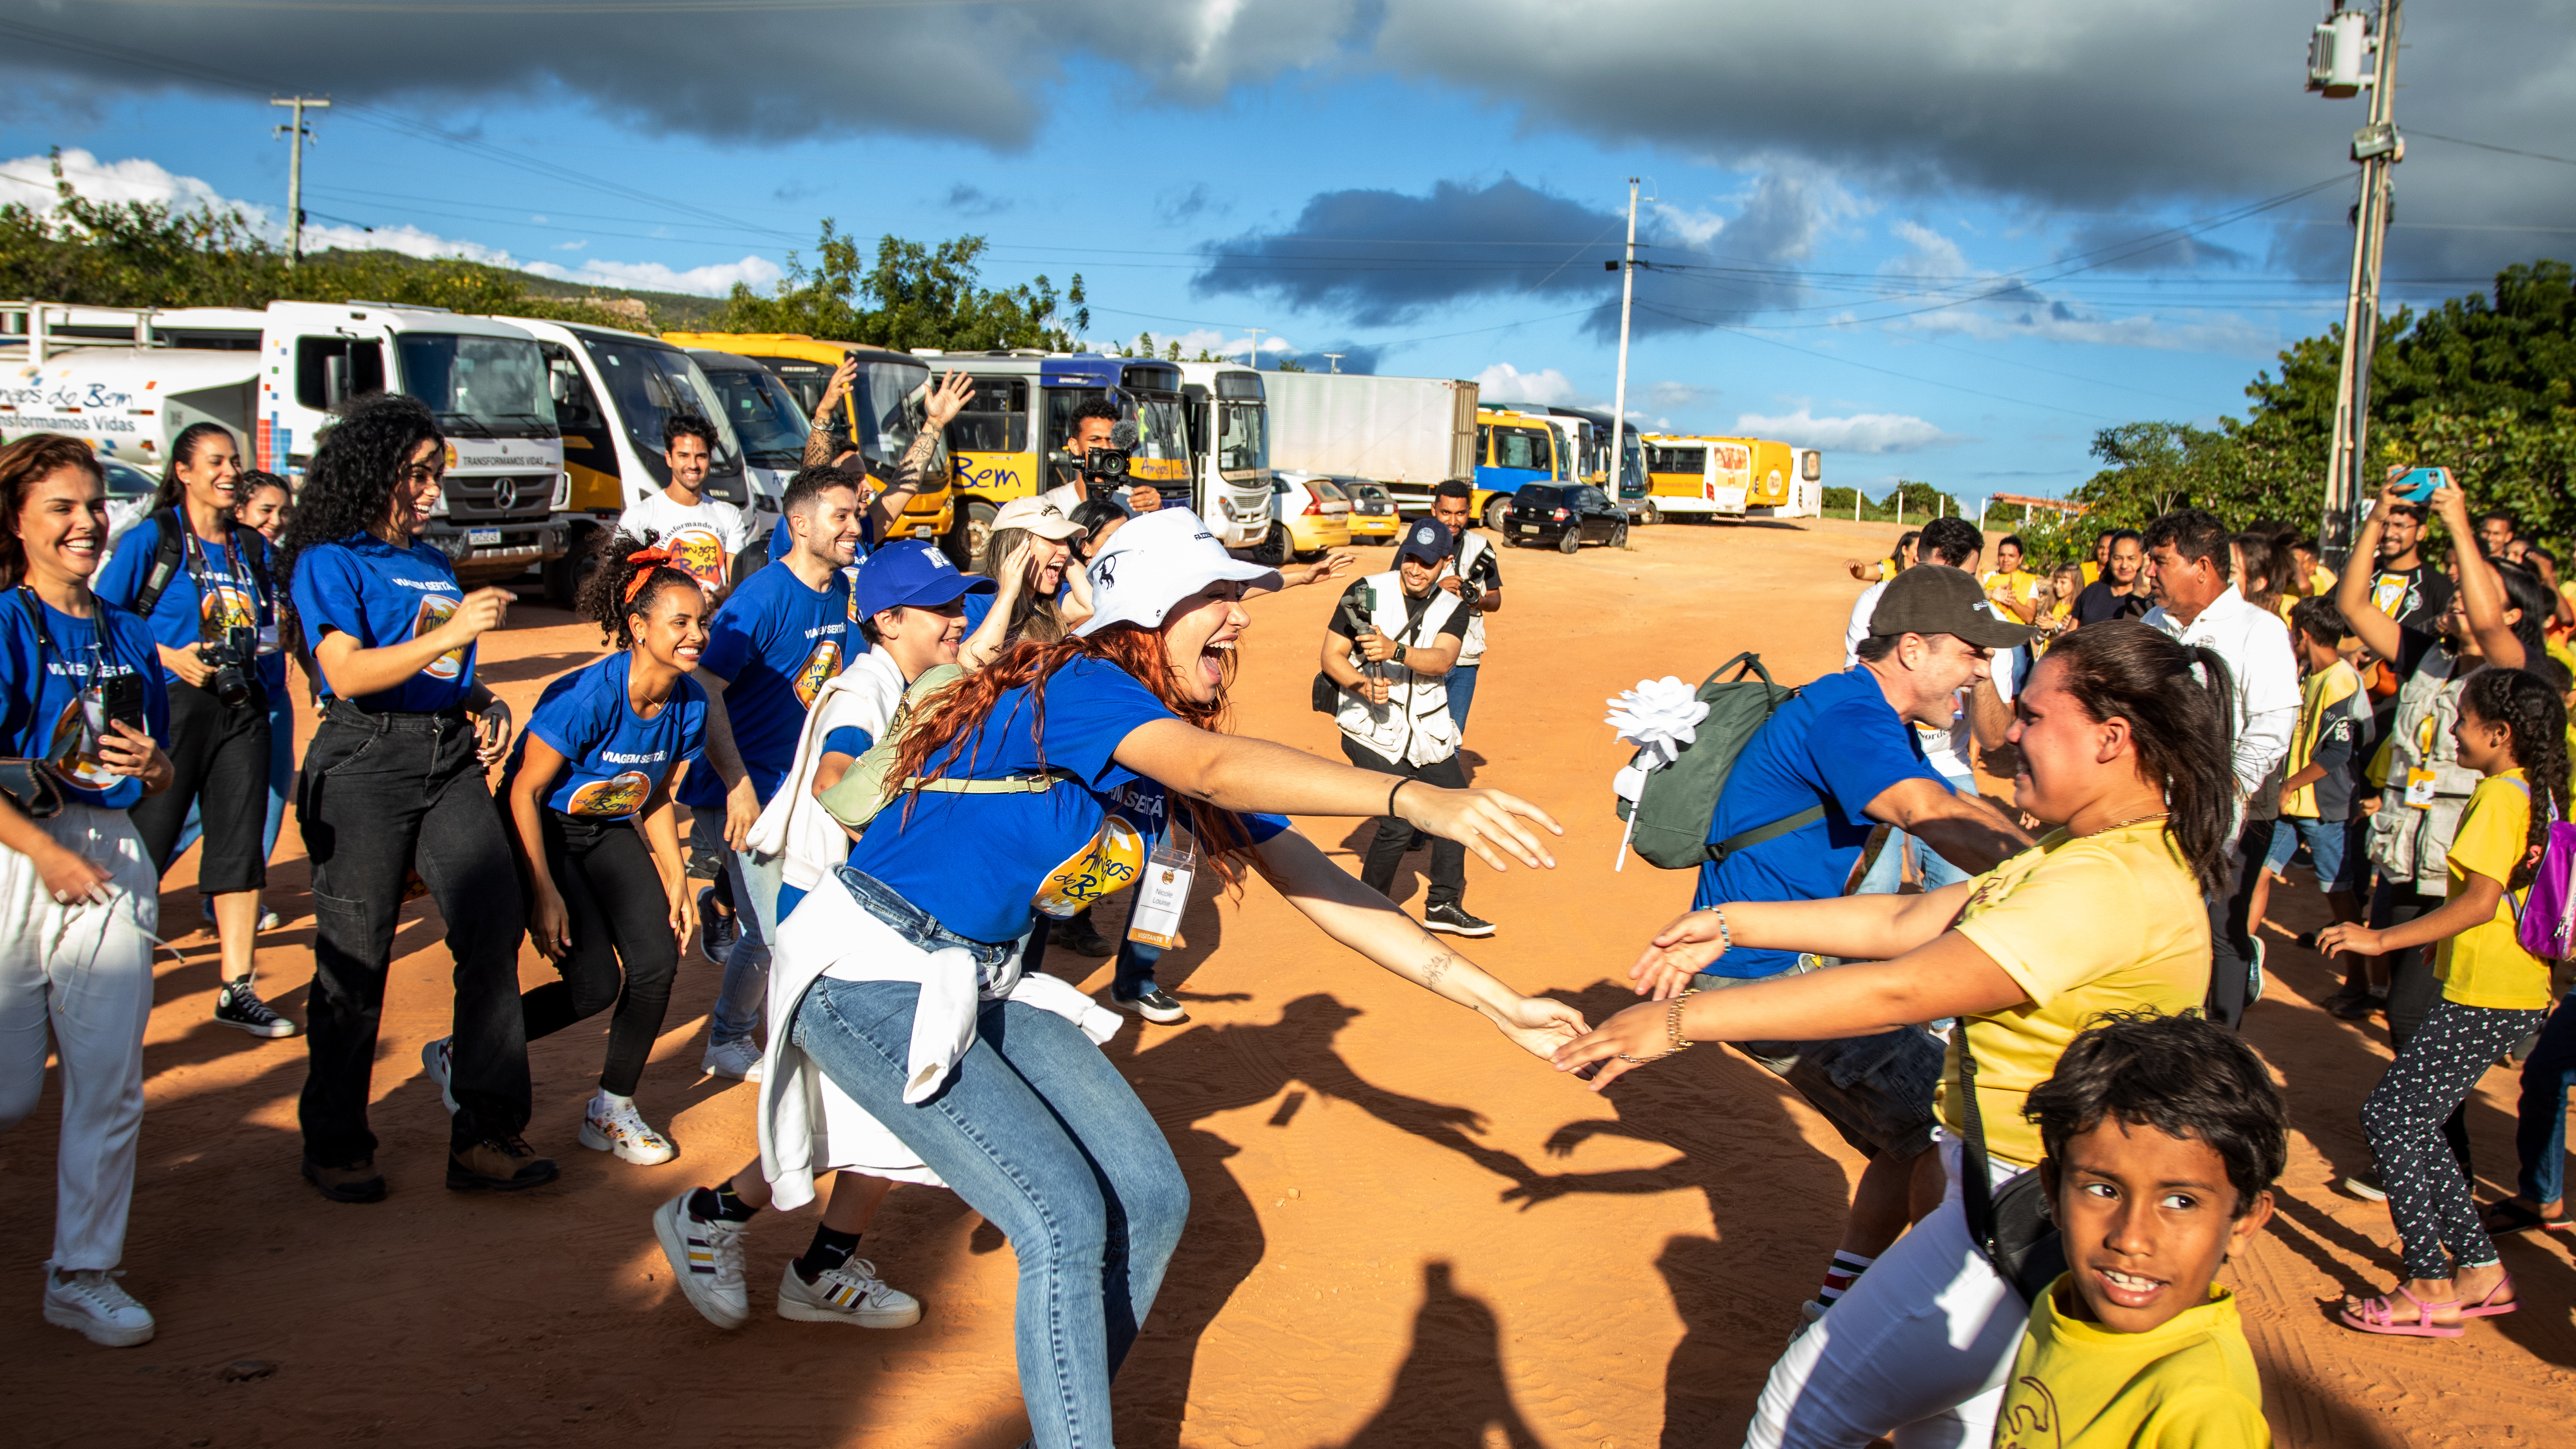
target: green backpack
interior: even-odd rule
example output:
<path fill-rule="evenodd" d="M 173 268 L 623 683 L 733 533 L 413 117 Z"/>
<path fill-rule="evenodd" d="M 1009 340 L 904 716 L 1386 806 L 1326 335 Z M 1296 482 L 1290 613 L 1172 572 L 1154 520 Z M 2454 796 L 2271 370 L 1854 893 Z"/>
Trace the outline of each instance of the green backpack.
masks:
<path fill-rule="evenodd" d="M 854 834 L 864 833 L 867 824 L 905 790 L 960 794 L 1040 793 L 1076 776 L 1062 769 L 990 779 L 943 777 L 894 783 L 891 778 L 900 748 L 918 717 L 919 707 L 933 695 L 966 675 L 957 665 L 938 665 L 924 672 L 907 687 L 882 737 L 854 761 L 841 779 L 818 798 L 829 815 Z"/>
<path fill-rule="evenodd" d="M 1641 858 L 1664 869 L 1692 869 L 1823 820 L 1822 805 L 1710 844 L 1707 834 L 1735 759 L 1781 704 L 1799 691 L 1773 683 L 1757 654 L 1747 651 L 1719 666 L 1696 691 L 1696 698 L 1709 705 L 1709 715 L 1696 727 L 1695 738 L 1670 765 L 1650 773 L 1637 803 L 1631 843 Z M 1628 820 L 1630 801 L 1614 796 L 1618 818 Z M 1731 669 L 1736 671 L 1734 679 L 1720 679 Z"/>

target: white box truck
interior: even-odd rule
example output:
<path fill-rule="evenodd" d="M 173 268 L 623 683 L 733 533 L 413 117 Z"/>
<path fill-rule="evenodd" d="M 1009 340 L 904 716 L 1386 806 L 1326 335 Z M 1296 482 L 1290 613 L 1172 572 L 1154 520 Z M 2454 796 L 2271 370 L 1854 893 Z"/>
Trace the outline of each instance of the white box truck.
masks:
<path fill-rule="evenodd" d="M 1407 513 L 1427 512 L 1435 485 L 1453 478 L 1472 482 L 1476 475 L 1478 383 L 1451 379 L 1265 371 L 1271 431 L 1271 464 L 1273 469 L 1368 480 L 1382 484 Z"/>
<path fill-rule="evenodd" d="M 86 439 L 104 456 L 158 475 L 179 431 L 207 420 L 232 428 L 255 464 L 299 487 L 318 433 L 335 407 L 368 392 L 392 390 L 415 396 L 436 412 L 448 440 L 445 491 L 424 538 L 446 553 L 467 586 L 502 582 L 562 556 L 567 485 L 560 434 L 537 341 L 520 327 L 432 308 L 378 303 L 275 302 L 264 308 L 127 309 L 0 301 L 0 440 L 52 431 Z"/>

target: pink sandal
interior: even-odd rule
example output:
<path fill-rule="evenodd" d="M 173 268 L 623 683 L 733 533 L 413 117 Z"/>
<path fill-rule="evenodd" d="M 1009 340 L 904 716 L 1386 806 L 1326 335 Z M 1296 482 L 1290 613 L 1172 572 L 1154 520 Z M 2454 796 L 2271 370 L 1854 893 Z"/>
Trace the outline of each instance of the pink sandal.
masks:
<path fill-rule="evenodd" d="M 2466 1330 L 2456 1324 L 2446 1325 L 2428 1321 L 2433 1309 L 2459 1306 L 2456 1299 L 2430 1303 L 2418 1299 L 2401 1286 L 2394 1292 L 2416 1306 L 2419 1316 L 2413 1321 L 2400 1322 L 2393 1319 L 2391 1301 L 2386 1297 L 2364 1300 L 2358 1305 L 2358 1314 L 2351 1307 L 2341 1310 L 2338 1317 L 2348 1327 L 2370 1334 L 2431 1338 L 2453 1338 L 2463 1336 Z"/>
<path fill-rule="evenodd" d="M 2513 1286 L 2513 1279 L 2509 1272 L 2502 1277 L 2497 1286 L 2474 1305 L 2463 1306 L 2459 1314 L 2462 1319 L 2498 1316 L 2516 1311 L 2520 1305 L 2518 1299 L 2499 1303 L 2495 1301 L 2497 1295 L 2509 1291 Z"/>

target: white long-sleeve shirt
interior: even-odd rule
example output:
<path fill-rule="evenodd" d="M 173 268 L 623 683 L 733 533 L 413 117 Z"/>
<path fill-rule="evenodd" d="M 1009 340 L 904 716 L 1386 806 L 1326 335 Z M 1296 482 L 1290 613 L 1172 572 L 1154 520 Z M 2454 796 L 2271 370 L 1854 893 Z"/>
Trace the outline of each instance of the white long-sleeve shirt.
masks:
<path fill-rule="evenodd" d="M 2233 677 L 2236 732 L 2233 763 L 2239 790 L 2246 798 L 2244 819 L 2271 819 L 2278 815 L 2277 790 L 2270 785 L 2289 750 L 2301 709 L 2300 677 L 2286 626 L 2277 614 L 2254 606 L 2232 585 L 2186 626 L 2173 619 L 2161 604 L 2144 616 L 2143 622 L 2184 644 L 2210 647 L 2226 662 Z"/>

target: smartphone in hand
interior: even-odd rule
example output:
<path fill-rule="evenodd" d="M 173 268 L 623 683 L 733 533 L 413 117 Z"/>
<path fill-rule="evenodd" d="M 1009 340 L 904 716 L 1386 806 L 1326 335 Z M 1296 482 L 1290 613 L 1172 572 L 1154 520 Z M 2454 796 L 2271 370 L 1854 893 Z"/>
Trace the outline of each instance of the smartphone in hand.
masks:
<path fill-rule="evenodd" d="M 2394 484 L 2397 496 L 2409 502 L 2426 503 L 2437 489 L 2453 486 L 2447 468 L 2432 467 L 2414 469 L 2401 476 Z"/>
<path fill-rule="evenodd" d="M 127 673 L 106 678 L 101 684 L 101 696 L 105 716 L 111 723 L 122 722 L 139 733 L 148 733 L 145 703 L 145 681 L 139 673 Z"/>

